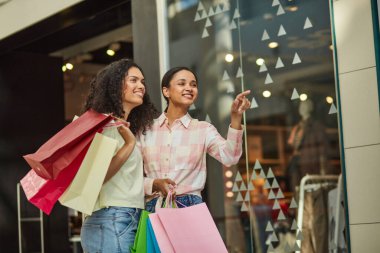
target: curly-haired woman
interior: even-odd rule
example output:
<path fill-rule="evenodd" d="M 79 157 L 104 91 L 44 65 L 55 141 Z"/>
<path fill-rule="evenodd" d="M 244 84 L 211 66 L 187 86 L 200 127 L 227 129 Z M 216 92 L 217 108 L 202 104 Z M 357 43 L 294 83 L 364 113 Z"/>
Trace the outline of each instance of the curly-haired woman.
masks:
<path fill-rule="evenodd" d="M 124 59 L 112 63 L 101 70 L 91 82 L 90 92 L 85 103 L 84 110 L 93 109 L 100 113 L 111 113 L 115 116 L 121 118 L 130 123 L 129 127 L 124 125 L 117 128 L 113 127 L 105 128 L 103 134 L 119 141 L 118 149 L 113 158 L 108 169 L 105 180 L 96 203 L 93 214 L 85 219 L 81 231 L 81 244 L 86 253 L 99 252 L 130 252 L 130 248 L 133 244 L 141 210 L 144 206 L 143 177 L 143 163 L 141 153 L 135 145 L 135 135 L 144 133 L 152 123 L 157 112 L 146 93 L 145 81 L 142 69 L 132 61 Z"/>

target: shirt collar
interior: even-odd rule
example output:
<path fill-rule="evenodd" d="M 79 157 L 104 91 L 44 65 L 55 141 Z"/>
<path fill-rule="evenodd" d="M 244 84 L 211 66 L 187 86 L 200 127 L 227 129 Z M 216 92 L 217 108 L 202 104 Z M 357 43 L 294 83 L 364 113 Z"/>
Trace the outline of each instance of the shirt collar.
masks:
<path fill-rule="evenodd" d="M 188 128 L 192 119 L 192 118 L 189 114 L 188 112 L 187 115 L 186 113 L 183 117 L 182 116 L 179 120 L 185 128 Z M 159 116 L 158 121 L 160 128 L 165 122 L 166 120 L 167 122 L 167 118 L 165 113 L 163 113 Z"/>

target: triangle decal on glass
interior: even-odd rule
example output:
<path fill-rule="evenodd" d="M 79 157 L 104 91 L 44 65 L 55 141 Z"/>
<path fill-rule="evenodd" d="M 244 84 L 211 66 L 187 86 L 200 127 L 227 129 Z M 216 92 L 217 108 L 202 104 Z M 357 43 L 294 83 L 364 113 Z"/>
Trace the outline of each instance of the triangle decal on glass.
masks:
<path fill-rule="evenodd" d="M 230 78 L 226 70 L 225 70 L 223 74 L 222 80 L 225 81 L 230 79 Z"/>
<path fill-rule="evenodd" d="M 273 227 L 270 221 L 268 221 L 265 231 L 268 232 L 272 232 L 273 231 Z"/>
<path fill-rule="evenodd" d="M 288 242 L 287 241 L 284 247 L 284 249 L 285 253 L 289 253 L 293 251 L 292 250 Z"/>
<path fill-rule="evenodd" d="M 292 93 L 291 100 L 299 99 L 299 95 L 296 89 L 297 88 L 294 88 Z"/>
<path fill-rule="evenodd" d="M 298 54 L 299 53 L 295 53 L 292 64 L 297 64 L 301 63 L 301 60 Z"/>
<path fill-rule="evenodd" d="M 241 211 L 248 211 L 248 208 L 246 203 L 244 201 L 242 204 Z"/>
<path fill-rule="evenodd" d="M 278 32 L 278 36 L 283 36 L 287 34 L 283 26 L 281 24 Z"/>
<path fill-rule="evenodd" d="M 265 63 L 264 63 L 260 65 L 259 72 L 263 72 L 267 71 L 267 67 L 266 67 Z"/>
<path fill-rule="evenodd" d="M 274 6 L 280 5 L 280 4 L 279 0 L 273 0 L 272 4 L 272 8 Z"/>
<path fill-rule="evenodd" d="M 219 14 L 222 13 L 222 10 L 219 4 L 218 4 L 215 10 L 215 14 Z"/>
<path fill-rule="evenodd" d="M 301 231 L 302 230 L 298 230 L 296 238 L 296 240 L 298 240 L 302 241 L 304 238 L 303 239 L 303 235 Z"/>
<path fill-rule="evenodd" d="M 273 243 L 269 243 L 268 249 L 267 252 L 270 253 L 268 252 L 273 252 L 274 250 L 274 248 L 272 244 Z M 270 235 L 270 239 L 272 236 L 273 235 Z"/>
<path fill-rule="evenodd" d="M 269 73 L 268 72 L 264 83 L 265 84 L 269 84 L 273 83 L 273 81 Z"/>
<path fill-rule="evenodd" d="M 281 209 L 279 203 L 277 199 L 276 198 L 272 209 L 275 210 Z"/>
<path fill-rule="evenodd" d="M 230 83 L 226 86 L 228 86 L 227 89 L 227 93 L 234 93 L 235 91 L 234 85 L 231 83 Z"/>
<path fill-rule="evenodd" d="M 286 218 L 282 210 L 280 208 L 280 210 L 277 220 L 286 220 Z"/>
<path fill-rule="evenodd" d="M 291 230 L 294 231 L 298 230 L 298 227 L 295 219 L 293 219 L 292 226 L 291 225 Z"/>
<path fill-rule="evenodd" d="M 278 242 L 278 237 L 277 237 L 275 232 L 273 231 L 271 238 L 271 242 Z"/>
<path fill-rule="evenodd" d="M 246 191 L 247 189 L 245 183 L 242 181 L 240 188 L 240 191 Z"/>
<path fill-rule="evenodd" d="M 238 202 L 244 201 L 243 200 L 242 196 L 240 192 L 239 191 L 236 199 L 237 203 Z"/>
<path fill-rule="evenodd" d="M 188 109 L 191 110 L 195 110 L 196 109 L 195 104 L 191 104 L 190 108 Z"/>
<path fill-rule="evenodd" d="M 261 41 L 262 39 L 262 41 L 270 39 L 270 38 L 266 30 L 264 30 L 262 37 Z"/>
<path fill-rule="evenodd" d="M 257 176 L 255 171 L 254 169 L 251 176 L 251 180 L 253 180 L 257 179 Z"/>
<path fill-rule="evenodd" d="M 274 178 L 274 175 L 272 170 L 270 166 L 267 174 L 267 178 Z"/>
<path fill-rule="evenodd" d="M 284 14 L 285 14 L 285 12 L 281 4 L 280 4 L 277 12 L 277 16 Z"/>
<path fill-rule="evenodd" d="M 261 168 L 260 173 L 258 177 L 265 179 L 266 179 L 266 178 L 263 168 L 262 170 Z"/>
<path fill-rule="evenodd" d="M 274 193 L 272 189 L 271 188 L 268 196 L 268 199 L 275 199 L 276 198 Z"/>
<path fill-rule="evenodd" d="M 206 122 L 211 123 L 211 120 L 208 114 L 207 113 L 205 120 Z"/>
<path fill-rule="evenodd" d="M 244 198 L 244 201 L 250 201 L 250 196 L 249 192 L 246 192 L 246 194 Z"/>
<path fill-rule="evenodd" d="M 236 8 L 234 12 L 233 19 L 240 18 L 240 14 L 238 9 Z"/>
<path fill-rule="evenodd" d="M 224 2 L 223 5 L 222 12 L 226 12 L 230 10 L 230 7 L 228 2 Z"/>
<path fill-rule="evenodd" d="M 207 12 L 204 10 L 203 10 L 201 15 L 201 19 L 204 19 L 208 17 Z"/>
<path fill-rule="evenodd" d="M 277 193 L 277 197 L 275 198 L 279 199 L 284 198 L 284 196 L 282 191 L 279 187 L 279 189 Z"/>
<path fill-rule="evenodd" d="M 240 67 L 239 67 L 237 72 L 236 77 L 237 78 L 243 77 L 243 73 Z"/>
<path fill-rule="evenodd" d="M 234 182 L 233 189 L 232 187 L 232 192 L 238 192 L 239 190 L 237 183 L 238 182 Z"/>
<path fill-rule="evenodd" d="M 309 18 L 307 17 L 305 21 L 304 28 L 302 29 L 306 29 L 314 27 L 313 26 Z"/>
<path fill-rule="evenodd" d="M 290 208 L 297 208 L 298 206 L 294 198 L 294 196 L 291 201 L 291 203 L 289 207 Z"/>
<path fill-rule="evenodd" d="M 204 10 L 204 6 L 202 2 L 199 2 L 197 10 L 198 11 Z"/>
<path fill-rule="evenodd" d="M 258 159 L 256 159 L 254 166 L 253 170 L 254 168 L 256 170 L 257 169 L 261 169 L 262 167 Z"/>
<path fill-rule="evenodd" d="M 300 251 L 301 249 L 298 244 L 297 241 L 296 241 L 292 250 L 295 251 Z"/>
<path fill-rule="evenodd" d="M 265 180 L 265 182 L 263 188 L 266 189 L 270 189 L 271 187 L 271 186 L 268 180 Z"/>
<path fill-rule="evenodd" d="M 209 34 L 206 28 L 204 28 L 204 30 L 202 34 L 202 38 L 205 38 L 209 36 Z"/>
<path fill-rule="evenodd" d="M 194 19 L 195 22 L 200 20 L 201 18 L 200 14 L 197 12 Z"/>
<path fill-rule="evenodd" d="M 272 188 L 274 189 L 279 188 L 279 185 L 275 177 L 272 184 Z"/>
<path fill-rule="evenodd" d="M 251 180 L 248 185 L 248 190 L 251 191 L 255 189 L 253 184 Z"/>
<path fill-rule="evenodd" d="M 208 27 L 212 26 L 211 19 L 210 21 L 209 17 L 207 17 L 205 27 Z"/>
<path fill-rule="evenodd" d="M 232 20 L 229 26 L 229 29 L 232 30 L 237 28 L 236 24 L 234 20 Z"/>
<path fill-rule="evenodd" d="M 275 67 L 276 69 L 284 67 L 284 65 L 280 57 L 278 57 Z"/>
<path fill-rule="evenodd" d="M 250 109 L 257 108 L 258 106 L 258 105 L 254 97 L 253 97 L 251 101 L 251 104 Z"/>
<path fill-rule="evenodd" d="M 329 108 L 329 113 L 327 114 L 336 114 L 337 113 L 337 109 L 334 104 L 335 103 L 332 103 L 330 109 Z"/>
<path fill-rule="evenodd" d="M 208 16 L 210 17 L 214 15 L 215 15 L 215 13 L 213 7 L 211 6 L 209 10 Z"/>
<path fill-rule="evenodd" d="M 238 171 L 235 178 L 235 182 L 243 181 L 242 180 L 242 178 L 240 172 Z"/>

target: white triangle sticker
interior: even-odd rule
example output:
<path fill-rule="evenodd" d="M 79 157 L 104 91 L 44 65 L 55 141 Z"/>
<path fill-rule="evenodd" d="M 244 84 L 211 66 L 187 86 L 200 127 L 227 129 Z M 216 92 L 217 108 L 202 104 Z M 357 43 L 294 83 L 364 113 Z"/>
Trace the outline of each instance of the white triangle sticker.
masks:
<path fill-rule="evenodd" d="M 238 9 L 236 8 L 234 12 L 233 19 L 240 18 L 240 14 Z"/>
<path fill-rule="evenodd" d="M 198 11 L 204 10 L 204 7 L 202 2 L 199 2 L 197 10 Z"/>
<path fill-rule="evenodd" d="M 301 249 L 298 244 L 297 241 L 296 241 L 292 250 L 293 251 L 300 251 Z"/>
<path fill-rule="evenodd" d="M 277 12 L 277 16 L 284 14 L 285 14 L 285 12 L 281 4 L 280 4 Z"/>
<path fill-rule="evenodd" d="M 279 203 L 277 199 L 276 198 L 272 209 L 275 210 L 281 209 Z"/>
<path fill-rule="evenodd" d="M 268 72 L 264 83 L 265 84 L 269 84 L 273 83 L 273 81 L 269 73 Z"/>
<path fill-rule="evenodd" d="M 272 4 L 272 8 L 274 6 L 276 6 L 280 4 L 279 0 L 273 0 Z"/>
<path fill-rule="evenodd" d="M 296 89 L 297 88 L 294 88 L 292 93 L 291 100 L 299 99 L 299 95 Z"/>
<path fill-rule="evenodd" d="M 309 18 L 307 17 L 305 21 L 304 28 L 302 29 L 306 29 L 314 27 L 313 26 Z"/>
<path fill-rule="evenodd" d="M 215 15 L 215 13 L 212 6 L 211 6 L 209 10 L 208 16 L 210 17 L 211 16 Z"/>
<path fill-rule="evenodd" d="M 289 253 L 293 251 L 292 250 L 288 242 L 286 242 L 285 245 L 284 249 L 285 253 Z"/>
<path fill-rule="evenodd" d="M 225 81 L 230 79 L 230 78 L 226 70 L 225 70 L 223 74 L 222 80 Z"/>
<path fill-rule="evenodd" d="M 272 183 L 272 188 L 274 189 L 279 188 L 279 185 L 276 179 L 275 177 Z"/>
<path fill-rule="evenodd" d="M 237 78 L 243 77 L 243 73 L 240 67 L 239 67 L 237 72 L 236 77 Z"/>
<path fill-rule="evenodd" d="M 295 219 L 293 219 L 292 226 L 291 225 L 291 230 L 296 231 L 298 228 L 297 224 Z"/>
<path fill-rule="evenodd" d="M 271 188 L 270 184 L 268 180 L 265 180 L 265 182 L 263 188 L 266 189 L 270 189 Z"/>
<path fill-rule="evenodd" d="M 289 207 L 290 208 L 297 208 L 298 206 L 294 198 L 294 196 L 291 201 L 291 203 Z"/>
<path fill-rule="evenodd" d="M 228 83 L 227 92 L 228 93 L 234 93 L 235 91 L 234 85 L 232 83 Z"/>
<path fill-rule="evenodd" d="M 253 180 L 257 179 L 256 171 L 254 169 L 251 176 L 251 180 Z"/>
<path fill-rule="evenodd" d="M 292 64 L 296 64 L 301 63 L 301 60 L 298 54 L 299 53 L 295 53 Z"/>
<path fill-rule="evenodd" d="M 250 109 L 257 108 L 258 106 L 258 105 L 254 97 L 253 97 L 251 101 L 251 104 Z"/>
<path fill-rule="evenodd" d="M 261 169 L 259 177 L 265 179 L 266 177 L 263 169 Z"/>
<path fill-rule="evenodd" d="M 219 14 L 222 13 L 222 10 L 219 4 L 218 4 L 215 10 L 215 14 Z"/>
<path fill-rule="evenodd" d="M 194 104 L 191 104 L 190 108 L 188 109 L 191 110 L 195 110 L 196 108 Z"/>
<path fill-rule="evenodd" d="M 208 17 L 207 12 L 204 10 L 203 10 L 201 15 L 201 19 L 204 19 Z"/>
<path fill-rule="evenodd" d="M 226 12 L 230 10 L 230 7 L 228 2 L 224 2 L 223 5 L 222 12 Z"/>
<path fill-rule="evenodd" d="M 262 41 L 270 39 L 270 38 L 266 30 L 264 30 L 262 37 L 261 41 L 262 39 Z"/>
<path fill-rule="evenodd" d="M 284 196 L 282 191 L 279 187 L 279 190 L 278 190 L 276 198 L 279 199 L 284 198 Z"/>
<path fill-rule="evenodd" d="M 281 24 L 278 32 L 278 36 L 283 36 L 287 34 L 283 26 Z"/>
<path fill-rule="evenodd" d="M 236 24 L 234 20 L 232 20 L 230 24 L 229 29 L 232 30 L 237 28 Z"/>
<path fill-rule="evenodd" d="M 298 230 L 296 237 L 296 240 L 298 240 L 302 241 L 304 238 L 303 239 L 303 235 L 301 231 L 302 230 Z"/>
<path fill-rule="evenodd" d="M 209 34 L 206 28 L 204 28 L 204 30 L 202 34 L 202 38 L 205 38 L 209 36 Z"/>
<path fill-rule="evenodd" d="M 272 170 L 270 166 L 267 174 L 267 178 L 274 178 L 274 175 Z"/>
<path fill-rule="evenodd" d="M 267 68 L 264 62 L 263 64 L 261 64 L 259 71 L 260 72 L 262 72 L 267 71 Z"/>
<path fill-rule="evenodd" d="M 254 165 L 254 169 L 261 169 L 262 167 L 258 159 L 257 158 Z"/>
<path fill-rule="evenodd" d="M 240 173 L 238 170 L 236 177 L 235 178 L 235 182 L 237 182 L 242 181 L 242 178 Z"/>
<path fill-rule="evenodd" d="M 284 65 L 280 57 L 278 57 L 275 67 L 276 69 L 284 67 Z"/>
<path fill-rule="evenodd" d="M 282 210 L 280 208 L 280 210 L 277 220 L 286 220 L 286 218 Z"/>
<path fill-rule="evenodd" d="M 275 195 L 272 189 L 271 189 L 268 196 L 268 199 L 275 199 Z"/>
<path fill-rule="evenodd" d="M 242 181 L 241 185 L 239 190 L 242 191 L 246 191 L 247 189 L 245 183 Z"/>
<path fill-rule="evenodd" d="M 333 103 L 332 102 L 330 109 L 329 108 L 329 113 L 327 114 L 333 114 L 337 113 L 337 109 Z"/>
<path fill-rule="evenodd" d="M 248 190 L 251 191 L 255 189 L 253 184 L 251 180 L 248 185 Z M 254 171 L 254 173 L 255 173 L 255 172 Z"/>
<path fill-rule="evenodd" d="M 248 208 L 246 203 L 244 201 L 241 208 L 241 211 L 248 211 Z"/>
<path fill-rule="evenodd" d="M 205 27 L 209 27 L 213 25 L 212 24 L 209 18 L 207 16 L 207 18 L 206 22 Z"/>
<path fill-rule="evenodd" d="M 272 232 L 273 231 L 273 227 L 270 221 L 268 221 L 265 231 L 268 232 Z"/>
<path fill-rule="evenodd" d="M 244 198 L 244 201 L 250 201 L 250 196 L 249 192 L 246 192 L 246 194 Z"/>
<path fill-rule="evenodd" d="M 195 16 L 194 21 L 199 21 L 201 18 L 198 12 L 197 12 Z"/>
<path fill-rule="evenodd" d="M 211 120 L 208 114 L 207 113 L 205 120 L 206 122 L 211 123 Z"/>
<path fill-rule="evenodd" d="M 240 192 L 239 191 L 236 199 L 237 203 L 238 202 L 244 201 L 243 200 L 242 196 Z"/>
<path fill-rule="evenodd" d="M 273 231 L 271 239 L 271 242 L 278 242 L 278 239 L 275 232 Z"/>
<path fill-rule="evenodd" d="M 234 182 L 233 189 L 232 187 L 232 192 L 238 192 L 239 190 L 237 183 L 238 182 Z"/>

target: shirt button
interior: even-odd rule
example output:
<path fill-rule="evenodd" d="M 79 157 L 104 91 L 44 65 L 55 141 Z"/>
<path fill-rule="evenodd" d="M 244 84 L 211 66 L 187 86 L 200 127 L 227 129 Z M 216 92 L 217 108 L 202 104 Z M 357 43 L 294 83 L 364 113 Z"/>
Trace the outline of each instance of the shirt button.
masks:
<path fill-rule="evenodd" d="M 168 161 L 168 158 L 167 158 L 164 160 Z"/>

